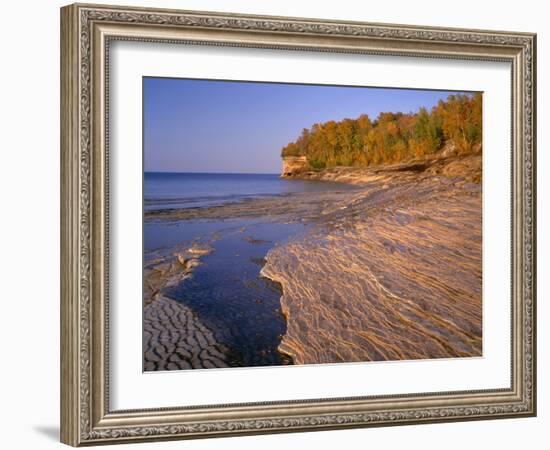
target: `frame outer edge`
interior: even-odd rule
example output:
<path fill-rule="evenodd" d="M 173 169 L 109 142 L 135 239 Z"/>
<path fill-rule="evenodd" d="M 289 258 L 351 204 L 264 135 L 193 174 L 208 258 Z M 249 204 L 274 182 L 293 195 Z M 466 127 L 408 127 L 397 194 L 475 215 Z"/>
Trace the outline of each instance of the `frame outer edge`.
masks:
<path fill-rule="evenodd" d="M 313 19 L 272 17 L 102 5 L 75 4 L 61 8 L 61 334 L 61 442 L 74 446 L 174 439 L 305 431 L 342 428 L 512 417 L 531 416 L 536 413 L 536 331 L 535 327 L 536 209 L 535 99 L 536 91 L 536 36 L 531 33 L 522 33 L 452 29 L 383 24 L 344 23 Z M 519 237 L 523 273 L 531 275 L 518 288 L 522 314 L 526 314 L 519 323 L 523 339 L 516 365 L 521 365 L 519 397 L 494 406 L 484 403 L 461 408 L 457 405 L 436 409 L 430 407 L 385 411 L 375 414 L 358 412 L 284 417 L 241 418 L 237 420 L 192 422 L 125 424 L 116 421 L 102 426 L 103 407 L 98 403 L 98 395 L 105 395 L 102 382 L 95 382 L 102 366 L 97 366 L 95 360 L 102 355 L 93 350 L 106 336 L 91 322 L 103 314 L 95 278 L 99 275 L 91 266 L 98 255 L 93 247 L 98 235 L 98 217 L 94 214 L 98 198 L 96 175 L 102 168 L 101 161 L 95 158 L 98 123 L 95 78 L 97 74 L 92 64 L 94 43 L 91 25 L 102 22 L 183 27 L 206 30 L 225 29 L 238 32 L 249 28 L 260 35 L 274 33 L 355 38 L 355 29 L 370 26 L 359 38 L 422 43 L 440 42 L 448 46 L 456 43 L 476 47 L 511 49 L 506 56 L 519 53 L 519 88 L 523 102 L 518 106 L 520 138 L 515 141 L 521 151 L 520 160 L 521 176 L 518 195 L 521 199 L 520 218 L 522 232 Z M 525 360 L 525 350 L 531 359 Z"/>
<path fill-rule="evenodd" d="M 61 247 L 60 262 L 60 281 L 61 299 L 60 318 L 61 326 L 60 343 L 61 347 L 60 358 L 60 370 L 61 374 L 60 385 L 60 441 L 76 447 L 80 442 L 79 423 L 79 390 L 80 380 L 78 359 L 79 351 L 79 307 L 80 299 L 78 285 L 78 260 L 79 244 L 78 233 L 79 225 L 78 221 L 79 207 L 78 197 L 79 183 L 78 109 L 79 101 L 78 27 L 77 8 L 72 5 L 61 8 L 60 13 L 61 30 L 60 43 L 61 49 L 60 67 L 61 81 L 60 86 L 61 106 L 60 115 L 61 173 L 60 186 L 61 194 L 60 217 L 60 234 Z"/>
<path fill-rule="evenodd" d="M 531 172 L 530 176 L 531 180 L 531 231 L 530 236 L 532 248 L 531 263 L 531 280 L 529 281 L 531 289 L 531 328 L 532 350 L 531 371 L 532 394 L 531 403 L 531 408 L 532 416 L 536 418 L 538 405 L 537 398 L 538 381 L 537 366 L 537 274 L 537 52 L 537 34 L 533 33 L 531 37 L 531 102 L 531 130 L 530 134 L 531 142 Z"/>

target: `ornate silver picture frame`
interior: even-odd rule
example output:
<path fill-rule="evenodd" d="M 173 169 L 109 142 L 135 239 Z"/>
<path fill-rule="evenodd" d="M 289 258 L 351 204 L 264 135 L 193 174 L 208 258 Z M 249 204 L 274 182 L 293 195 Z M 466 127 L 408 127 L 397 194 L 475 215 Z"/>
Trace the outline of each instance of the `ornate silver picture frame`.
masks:
<path fill-rule="evenodd" d="M 75 4 L 61 8 L 61 442 L 74 446 L 145 441 L 332 429 L 532 416 L 536 415 L 536 210 L 536 109 L 536 36 L 530 33 L 440 28 L 278 17 L 265 17 L 234 14 Z M 502 299 L 511 304 L 510 386 L 505 388 L 363 396 L 300 400 L 243 402 L 202 406 L 192 405 L 124 410 L 114 410 L 110 404 L 109 365 L 109 222 L 109 68 L 110 46 L 116 41 L 230 47 L 317 52 L 458 60 L 473 64 L 480 61 L 507 62 L 511 68 L 511 222 L 511 299 Z"/>

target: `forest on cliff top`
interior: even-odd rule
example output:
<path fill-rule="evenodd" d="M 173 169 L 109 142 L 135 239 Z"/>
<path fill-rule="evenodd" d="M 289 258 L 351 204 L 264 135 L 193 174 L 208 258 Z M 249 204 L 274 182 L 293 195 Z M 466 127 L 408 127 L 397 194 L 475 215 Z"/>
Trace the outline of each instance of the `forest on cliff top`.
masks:
<path fill-rule="evenodd" d="M 482 93 L 449 95 L 445 101 L 441 100 L 429 111 L 425 108 L 420 108 L 417 113 L 387 112 L 380 113 L 373 121 L 368 115 L 364 114 L 355 119 L 347 119 L 314 124 L 310 129 L 304 129 L 296 141 L 290 143 L 282 149 L 282 156 L 306 156 L 309 164 L 312 168 L 319 169 L 338 166 L 352 166 L 361 167 L 394 163 L 421 158 L 441 152 L 447 143 L 452 143 L 457 154 L 464 155 L 480 151 L 482 135 Z"/>

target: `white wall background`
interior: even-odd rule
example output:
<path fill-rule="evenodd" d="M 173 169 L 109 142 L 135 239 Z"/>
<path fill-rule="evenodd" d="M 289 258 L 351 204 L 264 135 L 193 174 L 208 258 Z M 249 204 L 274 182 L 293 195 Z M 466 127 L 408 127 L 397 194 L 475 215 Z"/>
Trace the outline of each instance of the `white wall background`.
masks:
<path fill-rule="evenodd" d="M 1 366 L 0 385 L 1 442 L 3 448 L 15 449 L 22 448 L 39 449 L 58 448 L 59 386 L 59 48 L 59 8 L 63 1 L 32 1 L 3 4 L 1 33 L 2 65 L 0 72 L 0 193 L 3 219 L 0 223 L 1 278 L 0 301 Z M 539 208 L 538 214 L 539 296 L 539 416 L 535 418 L 339 431 L 149 444 L 140 444 L 139 449 L 183 448 L 192 449 L 290 449 L 343 447 L 352 449 L 401 447 L 431 449 L 498 448 L 503 449 L 544 448 L 549 426 L 548 353 L 550 310 L 546 301 L 550 286 L 548 280 L 550 241 L 544 231 L 550 228 L 550 206 L 543 204 L 544 193 L 550 190 L 550 178 L 545 173 L 549 165 L 547 124 L 550 120 L 550 99 L 546 82 L 550 77 L 550 32 L 546 30 L 549 16 L 544 3 L 534 0 L 485 2 L 466 0 L 458 2 L 392 0 L 388 2 L 270 0 L 182 0 L 144 1 L 134 0 L 127 3 L 133 5 L 367 21 L 538 32 L 538 112 L 539 134 L 538 138 Z"/>

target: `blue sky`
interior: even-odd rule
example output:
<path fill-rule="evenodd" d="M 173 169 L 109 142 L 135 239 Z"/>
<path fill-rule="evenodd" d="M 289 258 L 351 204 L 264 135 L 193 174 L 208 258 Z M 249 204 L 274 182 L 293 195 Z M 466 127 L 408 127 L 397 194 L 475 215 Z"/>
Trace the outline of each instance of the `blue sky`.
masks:
<path fill-rule="evenodd" d="M 235 173 L 279 173 L 281 166 L 280 149 L 298 137 L 303 128 L 310 128 L 314 123 L 357 117 L 362 114 L 368 114 L 373 121 L 380 112 L 415 112 L 421 107 L 430 108 L 453 92 L 444 91 L 287 84 L 159 78 L 145 77 L 143 81 L 144 147 L 144 171 Z"/>

